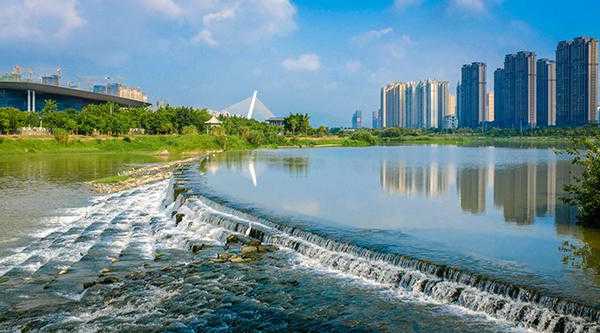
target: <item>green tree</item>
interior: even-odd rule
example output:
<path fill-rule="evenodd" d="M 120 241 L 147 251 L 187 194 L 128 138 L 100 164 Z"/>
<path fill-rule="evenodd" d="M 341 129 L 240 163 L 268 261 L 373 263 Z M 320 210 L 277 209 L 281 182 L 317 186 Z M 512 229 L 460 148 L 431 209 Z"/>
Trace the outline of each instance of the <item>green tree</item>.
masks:
<path fill-rule="evenodd" d="M 45 113 L 58 112 L 58 106 L 55 100 L 45 100 L 44 102 L 44 106 L 42 110 L 42 113 Z"/>
<path fill-rule="evenodd" d="M 576 176 L 573 183 L 565 186 L 565 190 L 568 194 L 562 199 L 567 203 L 576 207 L 579 223 L 600 227 L 600 143 L 599 145 L 600 136 L 596 136 L 594 139 L 588 138 L 576 139 L 571 147 L 566 150 L 567 154 L 571 156 L 573 164 L 582 168 L 582 175 Z"/>
<path fill-rule="evenodd" d="M 288 117 L 284 118 L 284 129 L 289 133 L 293 135 L 300 134 L 307 134 L 310 128 L 310 118 L 308 114 L 290 114 Z"/>

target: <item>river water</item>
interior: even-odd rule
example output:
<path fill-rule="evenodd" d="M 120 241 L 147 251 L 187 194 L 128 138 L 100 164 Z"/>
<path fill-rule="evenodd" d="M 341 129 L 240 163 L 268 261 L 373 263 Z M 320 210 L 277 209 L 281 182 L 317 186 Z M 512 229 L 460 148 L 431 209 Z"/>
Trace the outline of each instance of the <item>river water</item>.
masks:
<path fill-rule="evenodd" d="M 100 156 L 64 159 L 0 159 L 0 230 L 0 330 L 63 330 L 286 331 L 499 332 L 524 330 L 570 332 L 597 332 L 600 313 L 600 232 L 576 225 L 573 209 L 561 203 L 562 188 L 578 173 L 565 158 L 547 149 L 517 149 L 486 147 L 422 146 L 262 150 L 252 152 L 219 154 L 177 171 L 174 179 L 115 194 L 93 197 L 81 182 L 146 161 L 140 158 Z M 231 234 L 245 235 L 278 246 L 279 250 L 251 263 L 221 263 L 211 260 L 228 248 L 224 240 Z M 207 249 L 194 254 L 191 245 L 205 244 Z"/>

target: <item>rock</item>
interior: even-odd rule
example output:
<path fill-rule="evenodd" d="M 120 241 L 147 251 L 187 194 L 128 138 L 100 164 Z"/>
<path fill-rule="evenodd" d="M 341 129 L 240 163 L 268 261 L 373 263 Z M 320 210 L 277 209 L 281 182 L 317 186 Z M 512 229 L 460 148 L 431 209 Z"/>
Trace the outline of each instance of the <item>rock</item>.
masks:
<path fill-rule="evenodd" d="M 159 261 L 163 256 L 163 254 L 159 253 L 155 253 L 154 257 L 154 261 Z"/>
<path fill-rule="evenodd" d="M 110 259 L 111 263 L 114 263 L 118 261 L 118 258 L 111 257 Z"/>
<path fill-rule="evenodd" d="M 249 261 L 247 259 L 237 255 L 230 257 L 229 261 L 233 263 L 241 263 Z"/>
<path fill-rule="evenodd" d="M 205 244 L 193 244 L 190 248 L 193 254 L 197 254 L 200 251 L 204 250 L 206 248 Z"/>
<path fill-rule="evenodd" d="M 251 240 L 250 240 L 247 245 L 252 246 L 260 246 L 261 244 L 261 242 L 257 240 L 253 240 L 255 239 Z"/>
<path fill-rule="evenodd" d="M 220 259 L 224 260 L 228 260 L 230 259 L 232 255 L 231 254 L 227 252 L 222 252 L 224 253 L 220 253 L 217 258 Z"/>
<path fill-rule="evenodd" d="M 67 274 L 69 270 L 67 269 L 69 268 L 67 268 L 60 270 L 58 273 L 58 275 L 62 275 Z"/>
<path fill-rule="evenodd" d="M 237 235 L 232 234 L 228 236 L 226 240 L 226 244 L 232 244 L 239 243 L 239 237 L 238 239 Z"/>
<path fill-rule="evenodd" d="M 87 281 L 89 282 L 84 282 L 83 284 L 83 288 L 86 289 L 87 289 L 95 285 L 97 283 L 94 281 Z"/>
<path fill-rule="evenodd" d="M 159 152 L 158 155 L 161 156 L 166 156 L 170 155 L 169 151 L 167 150 L 163 150 Z"/>
<path fill-rule="evenodd" d="M 104 268 L 100 270 L 100 275 L 105 275 L 111 272 L 112 271 L 108 268 Z"/>
<path fill-rule="evenodd" d="M 269 252 L 273 252 L 277 250 L 277 247 L 272 245 L 259 245 L 258 247 L 258 251 L 262 253 Z"/>
<path fill-rule="evenodd" d="M 259 247 L 257 246 L 243 246 L 241 249 L 241 254 L 244 255 L 254 254 L 259 252 Z"/>
<path fill-rule="evenodd" d="M 181 221 L 182 221 L 185 216 L 185 214 L 179 213 L 178 212 L 175 216 L 176 221 L 175 222 L 177 227 Z"/>
<path fill-rule="evenodd" d="M 98 283 L 103 284 L 109 284 L 118 283 L 119 281 L 119 279 L 117 277 L 113 276 L 107 276 L 99 281 Z"/>

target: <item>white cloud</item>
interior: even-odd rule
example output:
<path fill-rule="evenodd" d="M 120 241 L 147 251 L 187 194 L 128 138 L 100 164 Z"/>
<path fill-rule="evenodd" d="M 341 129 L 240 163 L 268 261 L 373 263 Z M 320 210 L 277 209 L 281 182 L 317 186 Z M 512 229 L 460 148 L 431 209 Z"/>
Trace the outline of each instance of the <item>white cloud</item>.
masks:
<path fill-rule="evenodd" d="M 54 38 L 63 39 L 67 37 L 75 30 L 85 24 L 85 20 L 80 15 L 78 9 L 78 2 L 75 0 L 4 0 L 0 14 L 0 39 L 14 40 L 43 41 Z"/>
<path fill-rule="evenodd" d="M 215 47 L 218 46 L 218 42 L 214 39 L 211 32 L 207 30 L 201 30 L 192 40 L 193 42 L 198 43 L 203 43 L 211 47 Z"/>
<path fill-rule="evenodd" d="M 422 2 L 422 0 L 395 0 L 394 3 L 394 7 L 399 10 L 403 10 L 409 7 L 414 6 L 420 5 Z"/>
<path fill-rule="evenodd" d="M 165 14 L 171 17 L 178 17 L 182 16 L 184 12 L 183 9 L 172 0 L 141 0 L 143 4 L 146 8 L 161 14 Z"/>
<path fill-rule="evenodd" d="M 486 5 L 485 0 L 451 0 L 449 4 L 455 8 L 464 10 L 470 12 L 484 12 L 486 9 Z"/>
<path fill-rule="evenodd" d="M 176 19 L 197 33 L 191 38 L 192 42 L 204 44 L 213 47 L 229 44 L 250 44 L 275 37 L 285 35 L 296 29 L 295 17 L 297 12 L 290 0 L 138 0 L 147 9 L 155 12 L 157 16 L 167 16 Z"/>
<path fill-rule="evenodd" d="M 296 58 L 288 58 L 283 61 L 282 65 L 286 70 L 291 71 L 318 71 L 321 67 L 320 58 L 316 54 L 311 53 L 307 54 L 303 54 Z"/>
<path fill-rule="evenodd" d="M 409 48 L 413 46 L 414 42 L 409 35 L 404 34 L 398 39 L 392 42 L 385 44 L 383 47 L 385 53 L 390 55 L 394 58 L 401 59 L 405 57 Z"/>
<path fill-rule="evenodd" d="M 393 30 L 391 27 L 387 27 L 379 30 L 371 30 L 356 36 L 351 40 L 356 44 L 363 46 L 375 40 L 381 39 L 384 36 L 389 34 L 393 32 Z"/>
<path fill-rule="evenodd" d="M 234 19 L 236 15 L 237 6 L 230 8 L 226 8 L 220 11 L 212 13 L 207 14 L 203 16 L 202 20 L 205 27 L 209 27 L 214 26 L 221 22 L 231 19 Z"/>

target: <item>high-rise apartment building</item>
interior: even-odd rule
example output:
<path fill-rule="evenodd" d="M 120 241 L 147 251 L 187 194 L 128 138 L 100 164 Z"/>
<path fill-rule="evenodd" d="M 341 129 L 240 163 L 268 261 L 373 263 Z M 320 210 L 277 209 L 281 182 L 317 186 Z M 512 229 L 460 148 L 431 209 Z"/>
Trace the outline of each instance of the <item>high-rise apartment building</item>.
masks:
<path fill-rule="evenodd" d="M 447 113 L 444 115 L 447 116 L 454 115 L 455 117 L 457 110 L 456 111 L 457 104 L 457 99 L 456 95 L 449 94 L 449 100 Z"/>
<path fill-rule="evenodd" d="M 461 70 L 461 81 L 457 90 L 458 97 L 458 119 L 459 127 L 467 127 L 474 128 L 479 126 L 480 122 L 484 120 L 485 110 L 486 76 L 486 64 L 475 62 L 475 63 L 464 65 Z"/>
<path fill-rule="evenodd" d="M 493 122 L 495 119 L 495 113 L 494 96 L 495 96 L 493 92 L 488 92 L 486 95 L 486 104 L 485 121 L 488 122 Z"/>
<path fill-rule="evenodd" d="M 536 96 L 537 79 L 536 74 L 536 55 L 532 52 L 521 51 L 515 54 L 510 54 L 506 55 L 503 69 L 495 71 L 495 100 L 497 100 L 495 111 L 496 122 L 498 126 L 508 128 L 531 128 L 536 126 L 537 119 Z"/>
<path fill-rule="evenodd" d="M 537 62 L 537 126 L 543 127 L 554 126 L 556 125 L 556 62 L 548 59 L 539 59 Z"/>
<path fill-rule="evenodd" d="M 596 110 L 598 103 L 598 40 L 587 37 L 579 37 L 569 41 L 561 41 L 558 45 L 556 51 L 556 101 L 557 105 L 556 110 L 556 122 L 558 126 L 579 126 L 596 121 Z"/>
<path fill-rule="evenodd" d="M 379 110 L 372 112 L 372 128 L 376 129 L 379 128 L 380 128 L 379 121 Z"/>
<path fill-rule="evenodd" d="M 357 129 L 362 128 L 363 126 L 362 115 L 362 111 L 358 110 L 356 111 L 355 111 L 352 117 L 352 128 Z"/>
<path fill-rule="evenodd" d="M 504 68 L 498 68 L 494 73 L 494 104 L 495 122 L 496 126 L 503 126 L 501 118 L 505 114 L 504 109 Z"/>
<path fill-rule="evenodd" d="M 395 82 L 387 85 L 381 89 L 381 104 L 379 117 L 380 125 L 384 128 L 400 127 L 409 128 L 441 128 L 444 115 L 448 112 L 449 94 L 447 81 L 427 80 L 428 81 L 410 82 Z"/>

